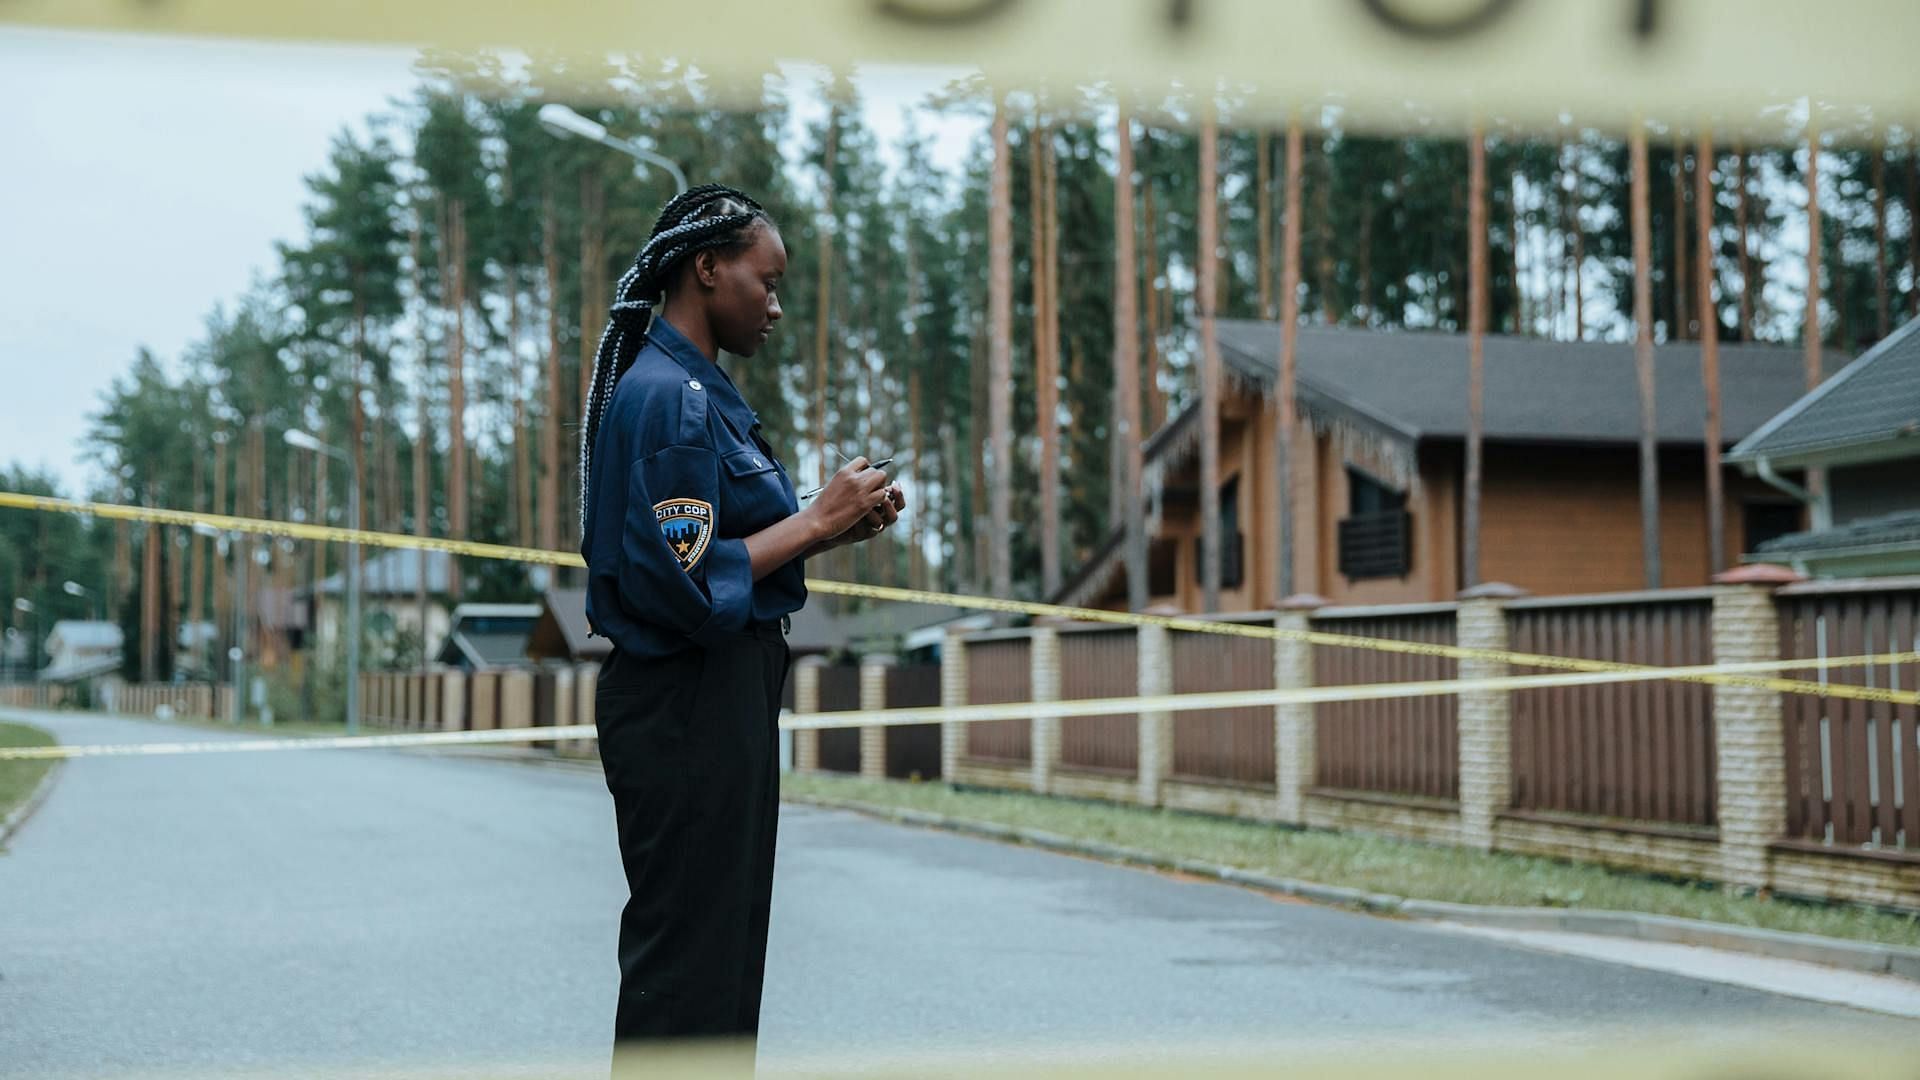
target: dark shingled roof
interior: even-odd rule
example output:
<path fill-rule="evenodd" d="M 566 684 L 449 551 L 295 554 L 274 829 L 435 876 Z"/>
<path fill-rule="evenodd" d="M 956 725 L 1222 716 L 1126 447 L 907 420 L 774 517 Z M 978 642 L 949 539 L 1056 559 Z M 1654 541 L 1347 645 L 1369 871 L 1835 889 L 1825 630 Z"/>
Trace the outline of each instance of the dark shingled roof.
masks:
<path fill-rule="evenodd" d="M 1409 439 L 1460 438 L 1466 434 L 1468 361 L 1466 336 L 1455 333 L 1302 326 L 1298 334 L 1298 394 L 1303 405 L 1374 424 Z M 1569 342 L 1488 334 L 1485 340 L 1485 436 L 1494 440 L 1617 443 L 1637 441 L 1640 426 L 1633 343 Z M 1798 348 L 1762 345 L 1721 346 L 1723 434 L 1730 443 L 1752 432 L 1804 391 L 1803 354 Z M 1696 442 L 1703 437 L 1705 404 L 1698 343 L 1680 342 L 1655 347 L 1657 438 L 1668 443 Z M 1271 386 L 1277 367 L 1279 328 L 1275 322 L 1219 320 L 1222 357 L 1230 375 L 1265 388 Z"/>
<path fill-rule="evenodd" d="M 611 654 L 612 647 L 609 639 L 592 634 L 585 611 L 586 590 L 582 588 L 555 588 L 547 589 L 543 598 L 542 611 L 528 642 L 527 651 L 530 658 L 575 661 L 603 659 Z"/>
<path fill-rule="evenodd" d="M 1900 327 L 1824 384 L 1806 394 L 1734 449 L 1734 460 L 1771 459 L 1785 465 L 1796 457 L 1880 443 L 1903 437 L 1915 439 L 1913 453 L 1920 456 L 1920 318 Z"/>
<path fill-rule="evenodd" d="M 1762 555 L 1793 556 L 1892 545 L 1920 545 L 1920 511 L 1903 511 L 1877 517 L 1862 519 L 1828 529 L 1788 534 L 1763 543 L 1757 550 Z"/>

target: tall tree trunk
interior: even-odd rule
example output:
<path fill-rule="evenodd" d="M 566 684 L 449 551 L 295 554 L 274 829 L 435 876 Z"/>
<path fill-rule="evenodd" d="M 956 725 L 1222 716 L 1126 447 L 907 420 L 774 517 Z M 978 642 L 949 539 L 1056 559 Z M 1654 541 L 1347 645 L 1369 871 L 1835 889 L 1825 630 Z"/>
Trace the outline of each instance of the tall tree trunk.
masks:
<path fill-rule="evenodd" d="M 449 226 L 451 231 L 449 304 L 451 308 L 452 327 L 448 353 L 449 416 L 448 429 L 450 438 L 448 492 L 450 535 L 463 539 L 468 536 L 468 462 L 465 430 L 464 339 L 464 304 L 467 251 L 463 201 L 456 198 L 449 203 Z M 460 575 L 456 570 L 449 582 L 449 591 L 456 599 L 462 594 Z"/>
<path fill-rule="evenodd" d="M 1218 119 L 1209 102 L 1200 129 L 1197 202 L 1197 226 L 1198 236 L 1196 297 L 1200 324 L 1201 352 L 1200 395 L 1201 422 L 1200 451 L 1201 568 L 1204 612 L 1213 613 L 1219 611 L 1222 568 L 1219 443 L 1221 398 L 1221 361 L 1215 327 L 1218 287 Z"/>
<path fill-rule="evenodd" d="M 1673 240 L 1673 270 L 1675 321 L 1672 336 L 1674 340 L 1690 340 L 1697 337 L 1695 318 L 1696 301 L 1692 296 L 1690 265 L 1688 257 L 1688 210 L 1686 202 L 1688 163 L 1684 143 L 1675 136 L 1672 183 L 1674 210 L 1671 228 Z"/>
<path fill-rule="evenodd" d="M 1741 283 L 1738 316 L 1738 336 L 1742 344 L 1753 341 L 1754 287 L 1748 212 L 1749 189 L 1748 182 L 1748 155 L 1743 144 L 1735 144 L 1736 176 L 1735 222 L 1738 248 L 1739 272 Z"/>
<path fill-rule="evenodd" d="M 1643 122 L 1635 121 L 1629 139 L 1631 166 L 1631 225 L 1634 266 L 1634 314 L 1636 326 L 1636 368 L 1641 424 L 1639 450 L 1644 588 L 1661 588 L 1659 504 L 1651 285 L 1651 236 L 1647 138 Z M 1685 292 L 1676 289 L 1676 303 L 1680 302 Z M 1676 318 L 1676 324 L 1684 324 L 1684 318 Z"/>
<path fill-rule="evenodd" d="M 230 624 L 228 603 L 227 574 L 224 567 L 219 566 L 216 559 L 210 561 L 212 604 L 217 633 L 215 640 L 226 641 L 229 646 L 238 643 L 228 639 Z M 226 493 L 227 469 L 226 465 L 228 438 L 224 432 L 216 432 L 214 438 L 214 451 L 212 512 L 221 516 L 229 513 Z M 116 572 L 124 565 L 125 541 L 125 523 L 116 523 Z M 124 585 L 115 591 L 124 596 Z M 217 547 L 212 553 L 217 557 Z"/>
<path fill-rule="evenodd" d="M 829 104 L 821 179 L 821 206 L 817 237 L 818 284 L 815 311 L 815 351 L 813 424 L 818 465 L 818 485 L 823 486 L 837 469 L 837 463 L 828 450 L 827 426 L 834 220 L 833 211 L 834 184 L 833 179 L 837 146 L 837 106 Z"/>
<path fill-rule="evenodd" d="M 520 337 L 519 283 L 509 276 L 509 341 L 510 385 L 513 398 L 512 416 L 515 474 L 515 494 L 514 507 L 519 545 L 531 546 L 535 543 L 533 474 L 525 386 L 525 363 L 519 352 Z"/>
<path fill-rule="evenodd" d="M 423 538 L 430 535 L 430 478 L 429 459 L 432 441 L 430 414 L 431 385 L 428 328 L 424 317 L 417 323 L 417 341 L 419 369 L 416 403 L 417 431 L 412 445 L 413 532 Z M 428 597 L 429 555 L 423 547 L 415 552 L 416 587 L 415 606 L 418 614 L 421 645 L 420 667 L 423 675 L 427 672 L 433 651 L 428 615 Z M 420 253 L 420 232 L 417 222 L 410 233 L 410 273 L 412 294 L 424 304 L 425 300 Z M 555 389 L 550 381 L 550 401 Z"/>
<path fill-rule="evenodd" d="M 1045 382 L 1040 398 L 1044 420 L 1042 440 L 1043 488 L 1043 533 L 1051 533 L 1046 549 L 1052 559 L 1052 588 L 1057 591 L 1061 583 L 1061 492 L 1060 470 L 1061 448 L 1059 420 L 1060 350 L 1061 333 L 1060 320 L 1059 242 L 1060 236 L 1057 154 L 1053 128 L 1049 124 L 1043 152 L 1045 235 L 1044 269 L 1047 296 L 1045 334 L 1048 364 Z M 1043 560 L 1043 581 L 1048 573 Z"/>
<path fill-rule="evenodd" d="M 1012 255 L 1008 121 L 1004 100 L 996 99 L 992 128 L 992 164 L 989 210 L 988 258 L 989 262 L 988 333 L 990 374 L 989 402 L 993 479 L 990 495 L 992 523 L 992 595 L 1003 598 L 1011 597 L 1011 492 L 1013 480 L 1011 444 L 1011 413 Z"/>
<path fill-rule="evenodd" d="M 1571 286 L 1574 323 L 1572 340 L 1583 341 L 1585 336 L 1584 303 L 1584 226 L 1582 221 L 1583 199 L 1580 167 L 1580 146 L 1576 145 L 1573 149 L 1570 173 L 1571 189 L 1568 193 L 1567 226 L 1572 242 L 1571 268 Z"/>
<path fill-rule="evenodd" d="M 1920 316 L 1920 148 L 1916 148 L 1908 161 L 1906 192 L 1909 275 L 1908 307 L 1910 316 Z"/>
<path fill-rule="evenodd" d="M 1330 206 L 1333 171 L 1328 145 L 1330 138 L 1324 135 L 1318 140 L 1316 160 L 1319 173 L 1314 193 L 1316 209 L 1316 250 L 1317 284 L 1320 295 L 1322 318 L 1325 325 L 1337 325 L 1340 320 L 1340 307 L 1335 297 L 1334 233 Z"/>
<path fill-rule="evenodd" d="M 1123 102 L 1116 115 L 1115 263 L 1114 332 L 1114 364 L 1116 420 L 1112 437 L 1120 441 L 1121 462 L 1119 503 L 1124 521 L 1129 610 L 1139 611 L 1148 604 L 1147 543 L 1141 495 L 1142 451 L 1137 306 L 1134 275 L 1129 269 L 1135 265 L 1134 156 L 1132 121 Z"/>
<path fill-rule="evenodd" d="M 190 548 L 190 563 L 187 605 L 187 619 L 190 629 L 190 640 L 194 651 L 204 658 L 206 650 L 199 631 L 203 610 L 202 606 L 205 595 L 206 549 L 207 539 L 189 530 L 186 534 Z M 204 479 L 205 463 L 201 453 L 192 453 L 192 483 L 193 487 L 192 508 L 196 513 L 206 510 Z"/>
<path fill-rule="evenodd" d="M 1886 184 L 1885 179 L 1885 146 L 1879 137 L 1871 145 L 1872 155 L 1871 176 L 1874 196 L 1876 268 L 1875 303 L 1875 323 L 1876 341 L 1884 339 L 1889 332 L 1890 310 L 1888 280 Z"/>
<path fill-rule="evenodd" d="M 991 579 L 987 484 L 987 450 L 988 434 L 981 429 L 990 409 L 988 383 L 989 379 L 986 336 L 980 315 L 973 318 L 973 332 L 969 360 L 971 401 L 970 406 L 969 440 L 972 457 L 972 479 L 968 511 L 970 527 L 972 579 L 970 584 L 975 588 L 988 588 Z"/>
<path fill-rule="evenodd" d="M 1054 300 L 1053 206 L 1054 192 L 1052 131 L 1044 122 L 1035 126 L 1029 172 L 1036 399 L 1036 421 L 1039 439 L 1040 546 L 1043 596 L 1051 598 L 1060 587 L 1059 512 L 1056 340 L 1054 336 Z"/>
<path fill-rule="evenodd" d="M 1468 334 L 1469 368 L 1468 408 L 1462 541 L 1462 583 L 1467 589 L 1480 584 L 1481 499 L 1483 472 L 1483 429 L 1484 339 L 1487 328 L 1488 264 L 1487 178 L 1485 135 L 1477 126 L 1470 136 L 1468 192 Z"/>
<path fill-rule="evenodd" d="M 1280 349 L 1275 405 L 1277 418 L 1273 455 L 1275 466 L 1274 474 L 1276 606 L 1295 594 L 1295 517 L 1293 480 L 1296 418 L 1295 396 L 1299 303 L 1303 135 L 1297 115 L 1290 119 L 1285 141 L 1285 177 L 1281 283 L 1279 293 Z"/>
<path fill-rule="evenodd" d="M 1805 172 L 1809 237 L 1806 269 L 1808 280 L 1805 304 L 1804 343 L 1805 386 L 1811 391 L 1821 380 L 1822 358 L 1821 281 L 1823 255 L 1822 238 L 1822 214 L 1819 202 L 1819 136 L 1810 114 L 1807 135 L 1808 162 Z"/>
<path fill-rule="evenodd" d="M 139 666 L 142 683 L 152 683 L 158 680 L 158 639 L 160 631 L 160 568 L 161 527 L 156 524 L 148 524 L 142 542 L 142 564 L 140 598 L 141 632 Z M 154 503 L 150 487 L 144 498 L 144 505 L 152 507 Z"/>
<path fill-rule="evenodd" d="M 1272 141 L 1270 131 L 1263 127 L 1258 131 L 1256 139 L 1257 256 L 1258 291 L 1260 318 L 1274 320 L 1272 268 Z"/>
<path fill-rule="evenodd" d="M 1531 326 L 1528 309 L 1528 299 L 1521 272 L 1522 220 L 1519 176 L 1517 170 L 1508 186 L 1510 218 L 1510 269 L 1513 310 L 1513 334 L 1521 337 L 1530 336 Z M 1470 323 L 1472 299 L 1469 295 L 1468 303 Z"/>
<path fill-rule="evenodd" d="M 580 179 L 580 276 L 581 308 L 579 328 L 578 410 L 576 414 L 583 432 L 600 331 L 606 324 L 606 313 L 611 302 L 605 287 L 604 220 L 605 191 L 600 175 L 590 170 L 584 170 Z M 575 507 L 574 520 L 577 526 L 583 519 L 584 507 Z"/>
<path fill-rule="evenodd" d="M 1809 391 L 1819 385 L 1823 378 L 1821 305 L 1822 219 L 1818 191 L 1820 142 L 1816 119 L 1817 105 L 1810 100 L 1806 138 L 1809 162 L 1805 174 L 1809 239 L 1807 261 L 1807 291 L 1805 303 L 1804 356 L 1806 386 Z M 1813 527 L 1822 529 L 1831 525 L 1825 510 L 1826 474 L 1824 467 L 1807 469 L 1807 488 L 1813 502 Z"/>
<path fill-rule="evenodd" d="M 1163 344 L 1170 326 L 1172 302 L 1169 285 L 1161 263 L 1157 244 L 1159 217 L 1150 161 L 1140 174 L 1142 254 L 1141 295 L 1145 308 L 1142 438 L 1148 437 L 1165 423 L 1167 399 L 1158 380 L 1165 363 Z M 1141 151 L 1143 157 L 1152 150 L 1151 130 L 1142 128 Z"/>
<path fill-rule="evenodd" d="M 1710 574 L 1717 574 L 1725 568 L 1724 498 L 1721 465 L 1722 420 L 1718 343 L 1718 310 L 1714 296 L 1715 262 L 1711 234 L 1715 201 L 1711 185 L 1712 163 L 1715 159 L 1711 132 L 1703 127 L 1698 139 L 1694 180 L 1698 262 L 1697 291 L 1700 314 L 1700 340 L 1703 386 L 1706 399 L 1704 445 L 1705 452 L 1709 559 Z"/>
<path fill-rule="evenodd" d="M 561 469 L 561 438 L 563 429 L 560 384 L 560 327 L 559 304 L 560 292 L 557 237 L 558 225 L 555 198 L 550 185 L 544 193 L 542 208 L 542 249 L 546 304 L 547 341 L 544 377 L 544 416 L 542 425 L 541 454 L 542 465 L 538 494 L 538 546 L 549 551 L 559 549 L 559 484 Z"/>

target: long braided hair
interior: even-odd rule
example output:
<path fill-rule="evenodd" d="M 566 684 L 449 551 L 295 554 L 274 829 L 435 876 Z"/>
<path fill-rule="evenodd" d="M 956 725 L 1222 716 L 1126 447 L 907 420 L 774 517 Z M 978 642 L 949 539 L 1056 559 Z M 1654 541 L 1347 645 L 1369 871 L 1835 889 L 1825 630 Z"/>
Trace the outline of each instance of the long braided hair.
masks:
<path fill-rule="evenodd" d="M 643 345 L 655 305 L 681 262 L 702 249 L 739 250 L 751 244 L 753 231 L 760 224 L 772 225 L 772 220 L 760 204 L 740 191 L 724 185 L 710 184 L 688 189 L 663 205 L 649 238 L 617 285 L 607 324 L 599 342 L 587 400 L 580 449 L 580 493 L 582 517 L 589 497 L 593 451 L 599 427 L 619 379 L 631 366 Z"/>

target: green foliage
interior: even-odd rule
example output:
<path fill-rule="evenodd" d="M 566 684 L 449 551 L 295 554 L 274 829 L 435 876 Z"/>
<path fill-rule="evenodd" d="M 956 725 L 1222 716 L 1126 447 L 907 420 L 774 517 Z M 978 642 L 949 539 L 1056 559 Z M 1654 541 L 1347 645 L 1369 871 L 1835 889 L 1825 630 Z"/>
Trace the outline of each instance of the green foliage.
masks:
<path fill-rule="evenodd" d="M 202 338 L 174 361 L 141 352 L 101 401 L 89 442 L 108 497 L 180 507 L 212 505 L 214 444 L 224 438 L 226 510 L 344 522 L 349 469 L 285 447 L 279 433 L 301 427 L 348 447 L 353 388 L 362 389 L 362 495 L 374 527 L 447 533 L 452 439 L 446 374 L 458 316 L 463 344 L 469 537 L 523 543 L 549 442 L 557 437 L 561 544 L 571 547 L 580 363 L 598 337 L 612 287 L 671 191 L 670 178 L 599 144 L 553 136 L 536 119 L 541 105 L 559 102 L 686 166 L 691 182 L 724 181 L 755 193 L 778 223 L 789 254 L 782 327 L 758 357 L 726 362 L 802 487 L 812 484 L 818 440 L 834 452 L 891 454 L 911 492 L 934 587 L 964 587 L 978 578 L 976 459 L 984 431 L 989 144 L 983 131 L 955 171 L 935 167 L 931 142 L 911 126 L 898 145 L 881 145 L 852 80 L 835 74 L 796 147 L 784 83 L 771 76 L 758 100 L 720 99 L 699 74 L 673 62 L 632 59 L 594 63 L 427 52 L 417 92 L 333 139 L 324 166 L 307 178 L 306 235 L 282 247 L 277 272 L 208 318 Z M 1198 174 L 1193 102 L 1166 101 L 1135 124 L 1139 263 L 1114 267 L 1114 132 L 1106 101 L 1092 90 L 1009 101 L 1013 185 L 1015 520 L 1039 519 L 1029 175 L 1039 121 L 1049 124 L 1058 171 L 1062 537 L 1068 571 L 1109 536 L 1114 273 L 1124 270 L 1142 284 L 1144 360 L 1172 418 L 1194 395 Z M 1458 136 L 1351 132 L 1331 113 L 1310 118 L 1302 182 L 1301 313 L 1307 321 L 1386 328 L 1461 328 L 1466 311 L 1466 148 Z M 1581 228 L 1587 336 L 1626 336 L 1630 270 L 1625 147 L 1593 133 L 1568 131 L 1565 140 L 1489 137 L 1490 312 L 1496 332 L 1569 334 L 1571 230 Z M 1277 296 L 1284 134 L 1233 123 L 1221 131 L 1222 313 L 1259 317 L 1263 274 Z M 1829 333 L 1850 348 L 1877 334 L 1873 151 L 1826 153 Z M 0 515 L 0 581 L 41 606 L 43 622 L 86 614 L 87 602 L 58 592 L 68 576 L 111 596 L 105 568 L 113 531 L 55 518 Z M 1799 238 L 1784 236 L 1800 176 L 1794 153 L 1751 147 L 1748 212 L 1756 276 Z M 1656 310 L 1662 335 L 1675 335 L 1673 144 L 1655 142 L 1651 170 Z M 1718 156 L 1715 220 L 1723 337 L 1732 337 L 1739 271 L 1730 149 Z M 1887 154 L 1888 258 L 1896 307 L 1914 288 L 1903 258 L 1912 221 L 1909 148 Z M 825 557 L 814 572 L 900 583 L 911 565 L 905 528 L 870 546 Z M 520 567 L 465 560 L 467 597 L 520 600 L 531 595 Z M 960 81 L 922 111 L 984 122 L 990 101 L 983 82 Z M 1037 592 L 1039 529 L 1016 529 L 1016 592 Z M 268 572 L 277 583 L 304 584 L 315 554 L 302 544 Z M 1261 146 L 1267 155 L 1270 260 L 1260 261 Z M 1754 289 L 1762 337 L 1794 323 Z M 816 385 L 815 332 L 826 320 L 826 384 Z M 818 304 L 822 251 L 833 261 L 830 304 Z M 455 265 L 465 279 L 460 312 L 450 310 Z M 217 561 L 203 577 L 200 610 L 209 610 Z M 425 492 L 415 490 L 414 450 L 424 453 Z"/>

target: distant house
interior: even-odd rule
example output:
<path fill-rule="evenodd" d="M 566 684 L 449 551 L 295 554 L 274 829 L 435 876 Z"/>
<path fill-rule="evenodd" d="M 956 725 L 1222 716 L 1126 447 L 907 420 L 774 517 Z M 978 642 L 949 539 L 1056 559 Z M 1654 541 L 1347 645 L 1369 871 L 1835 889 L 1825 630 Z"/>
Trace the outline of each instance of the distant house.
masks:
<path fill-rule="evenodd" d="M 370 636 L 391 643 L 401 632 L 418 635 L 428 656 L 434 654 L 445 641 L 451 615 L 442 599 L 449 593 L 454 557 L 444 552 L 391 549 L 373 553 L 364 552 L 360 575 L 362 618 Z M 345 569 L 299 591 L 313 612 L 307 622 L 322 649 L 335 649 L 345 617 Z M 417 595 L 424 561 L 427 602 L 423 611 Z"/>
<path fill-rule="evenodd" d="M 566 664 L 603 661 L 612 651 L 611 642 L 606 638 L 591 634 L 585 611 L 586 590 L 575 588 L 550 588 L 543 595 L 539 616 L 527 643 L 527 657 L 536 662 Z"/>
<path fill-rule="evenodd" d="M 118 670 L 122 661 L 123 633 L 120 627 L 111 622 L 90 620 L 61 620 L 54 625 L 46 641 L 47 663 L 37 675 L 42 682 L 74 682 L 111 674 Z"/>
<path fill-rule="evenodd" d="M 1920 574 L 1920 318 L 1903 325 L 1820 386 L 1800 397 L 1738 443 L 1728 461 L 1765 480 L 1793 502 L 1794 526 L 1756 546 L 1750 560 L 1787 563 L 1812 576 L 1840 577 Z M 1807 506 L 1810 528 L 1798 529 L 1798 507 Z M 1809 479 L 1813 471 L 1824 472 L 1823 483 Z"/>
<path fill-rule="evenodd" d="M 1467 340 L 1455 334 L 1303 326 L 1297 335 L 1296 442 L 1292 449 L 1294 591 L 1317 593 L 1337 603 L 1404 603 L 1453 599 L 1461 587 L 1461 539 L 1468 405 Z M 1547 595 L 1625 590 L 1643 587 L 1637 445 L 1640 423 L 1632 344 L 1569 342 L 1491 335 L 1485 340 L 1481 576 Z M 1222 320 L 1217 324 L 1225 377 L 1219 428 L 1223 611 L 1256 610 L 1272 604 L 1277 590 L 1275 384 L 1280 327 L 1267 321 Z M 1709 579 L 1703 440 L 1704 397 L 1697 344 L 1676 342 L 1655 348 L 1663 585 L 1702 585 Z M 1193 612 L 1202 607 L 1198 441 L 1203 427 L 1197 403 L 1171 419 L 1147 441 L 1143 482 L 1150 537 L 1147 574 L 1153 604 Z M 1724 438 L 1729 443 L 1752 433 L 1803 390 L 1802 352 L 1792 348 L 1732 344 L 1721 348 Z M 1725 482 L 1726 564 L 1759 541 L 1791 529 L 1795 506 L 1773 487 L 1730 470 Z M 1126 592 L 1123 537 L 1117 528 L 1067 579 L 1053 601 L 1088 606 L 1123 606 Z"/>
<path fill-rule="evenodd" d="M 541 605 L 522 604 L 462 603 L 454 608 L 446 638 L 435 656 L 436 662 L 470 671 L 522 666 L 527 662 L 529 640 L 542 611 Z"/>

